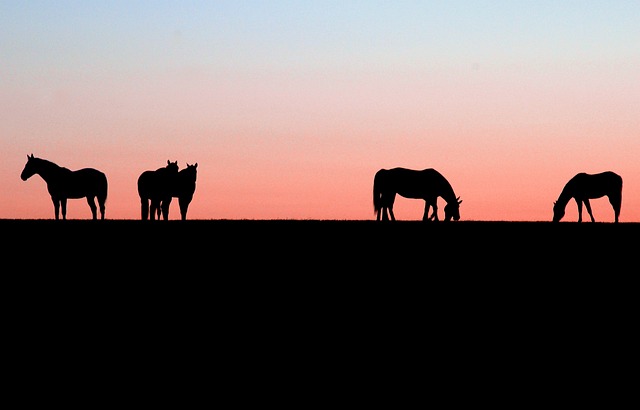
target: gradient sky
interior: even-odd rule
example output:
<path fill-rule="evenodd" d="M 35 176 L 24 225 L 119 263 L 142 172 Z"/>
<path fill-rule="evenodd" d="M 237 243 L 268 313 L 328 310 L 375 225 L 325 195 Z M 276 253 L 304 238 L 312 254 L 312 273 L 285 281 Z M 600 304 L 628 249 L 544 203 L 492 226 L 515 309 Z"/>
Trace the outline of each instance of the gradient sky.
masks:
<path fill-rule="evenodd" d="M 52 219 L 55 213 L 44 182 L 38 175 L 25 182 L 18 177 L 30 153 L 71 169 L 93 167 L 107 173 L 109 184 L 106 219 L 140 219 L 136 180 L 142 172 L 177 160 L 180 168 L 198 162 L 197 186 L 188 219 L 312 219 L 373 220 L 372 178 L 379 168 L 436 168 L 446 177 L 462 200 L 460 220 L 551 221 L 553 204 L 566 182 L 578 172 L 594 173 L 609 170 L 619 173 L 624 180 L 621 222 L 640 222 L 640 0 L 424 1 L 329 0 L 325 1 L 181 1 L 0 0 L 0 219 Z M 397 197 L 394 214 L 401 220 L 421 220 L 424 201 Z M 613 212 L 606 198 L 591 201 L 597 222 L 613 222 Z M 84 199 L 69 200 L 68 219 L 87 219 L 92 217 Z M 578 212 L 572 200 L 563 221 L 576 221 Z M 169 219 L 180 219 L 176 199 Z M 441 218 L 445 203 L 439 200 Z"/>

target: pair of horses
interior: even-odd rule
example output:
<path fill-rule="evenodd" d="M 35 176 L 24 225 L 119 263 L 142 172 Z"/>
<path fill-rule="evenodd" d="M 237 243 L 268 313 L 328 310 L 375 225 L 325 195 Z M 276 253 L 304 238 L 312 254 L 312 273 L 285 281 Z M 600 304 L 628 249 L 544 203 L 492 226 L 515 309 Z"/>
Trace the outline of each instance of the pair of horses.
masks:
<path fill-rule="evenodd" d="M 27 161 L 20 176 L 24 182 L 34 175 L 38 175 L 46 182 L 48 191 L 54 206 L 55 220 L 61 219 L 66 220 L 68 199 L 76 199 L 85 198 L 91 210 L 93 220 L 98 219 L 98 208 L 100 213 L 100 220 L 105 220 L 105 209 L 108 190 L 107 176 L 102 172 L 93 168 L 84 168 L 73 171 L 45 159 L 37 158 L 32 154 L 27 156 Z M 188 207 L 194 196 L 197 173 L 197 163 L 191 165 L 187 163 L 187 168 L 178 171 L 177 161 L 173 162 L 167 161 L 167 166 L 154 171 L 146 171 L 141 174 L 138 180 L 138 191 L 141 199 L 142 219 L 155 219 L 156 213 L 159 220 L 161 216 L 168 220 L 169 206 L 173 197 L 178 197 L 182 221 L 186 220 Z"/>
<path fill-rule="evenodd" d="M 425 203 L 423 221 L 439 220 L 437 212 L 437 198 L 442 197 L 447 203 L 444 209 L 445 221 L 460 220 L 459 206 L 462 201 L 456 196 L 450 183 L 437 171 L 433 169 L 414 170 L 403 168 L 381 169 L 374 175 L 373 194 L 373 203 L 377 221 L 395 220 L 393 209 L 396 194 L 410 199 L 423 199 Z M 574 198 L 578 208 L 578 222 L 582 222 L 582 209 L 584 204 L 592 222 L 595 222 L 589 200 L 607 196 L 614 211 L 614 222 L 618 223 L 621 209 L 622 197 L 622 178 L 616 173 L 609 171 L 595 174 L 578 173 L 566 183 L 557 201 L 553 203 L 553 222 L 559 222 L 564 216 L 567 203 Z M 434 211 L 429 215 L 430 207 Z"/>
<path fill-rule="evenodd" d="M 141 173 L 138 179 L 137 184 L 138 191 L 141 203 L 141 220 L 149 220 L 161 219 L 168 220 L 170 205 L 174 197 L 178 198 L 181 216 L 181 220 L 186 220 L 188 208 L 192 200 L 195 191 L 197 174 L 197 163 L 193 164 L 187 164 L 187 167 L 179 171 L 177 161 L 173 162 L 167 160 L 167 166 L 153 170 L 147 170 Z"/>

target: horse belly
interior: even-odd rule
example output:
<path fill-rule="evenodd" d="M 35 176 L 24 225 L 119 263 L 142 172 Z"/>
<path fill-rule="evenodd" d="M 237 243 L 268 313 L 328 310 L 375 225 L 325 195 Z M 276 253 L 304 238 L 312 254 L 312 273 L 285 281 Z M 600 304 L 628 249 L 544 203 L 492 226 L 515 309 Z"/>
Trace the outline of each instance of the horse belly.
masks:
<path fill-rule="evenodd" d="M 397 193 L 401 196 L 406 198 L 413 199 L 424 199 L 428 196 L 425 192 L 421 190 L 407 189 L 399 189 Z"/>
<path fill-rule="evenodd" d="M 608 192 L 600 189 L 585 189 L 585 192 L 584 197 L 590 199 L 597 199 L 603 197 L 608 194 Z"/>
<path fill-rule="evenodd" d="M 89 196 L 95 196 L 96 194 L 90 191 L 84 190 L 83 190 L 72 189 L 67 191 L 66 196 L 67 198 L 72 199 L 78 199 L 83 198 Z"/>

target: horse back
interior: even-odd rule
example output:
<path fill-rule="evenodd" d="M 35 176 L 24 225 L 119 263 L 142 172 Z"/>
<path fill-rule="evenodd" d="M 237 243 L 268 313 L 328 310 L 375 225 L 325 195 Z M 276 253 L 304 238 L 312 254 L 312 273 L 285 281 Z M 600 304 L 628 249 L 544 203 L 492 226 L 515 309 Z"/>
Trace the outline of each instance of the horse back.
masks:
<path fill-rule="evenodd" d="M 404 168 L 394 168 L 387 171 L 385 178 L 388 182 L 387 185 L 400 195 L 409 198 L 422 199 L 441 195 L 446 190 L 449 185 L 445 178 L 437 170 L 430 168 L 420 170 L 416 170 Z"/>
<path fill-rule="evenodd" d="M 165 168 L 160 168 L 156 170 L 148 170 L 141 173 L 137 182 L 138 192 L 141 198 L 164 198 L 171 195 L 171 188 L 175 183 L 175 175 L 173 175 Z"/>
<path fill-rule="evenodd" d="M 616 195 L 621 195 L 622 187 L 623 182 L 621 176 L 611 171 L 606 171 L 604 172 L 595 174 L 581 173 L 576 174 L 569 182 L 567 186 L 572 192 L 574 197 L 591 198 L 598 198 L 603 196 Z"/>
<path fill-rule="evenodd" d="M 62 168 L 59 177 L 54 184 L 49 184 L 49 190 L 52 195 L 69 198 L 77 198 L 97 196 L 102 198 L 106 197 L 108 187 L 106 175 L 102 172 L 93 168 L 85 168 L 74 171 Z"/>

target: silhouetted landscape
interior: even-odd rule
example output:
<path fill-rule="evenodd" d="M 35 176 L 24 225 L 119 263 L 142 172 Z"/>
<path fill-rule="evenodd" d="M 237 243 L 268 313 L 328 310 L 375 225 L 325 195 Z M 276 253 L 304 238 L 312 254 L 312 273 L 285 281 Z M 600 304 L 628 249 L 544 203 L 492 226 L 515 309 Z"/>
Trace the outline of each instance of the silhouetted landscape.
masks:
<path fill-rule="evenodd" d="M 620 360 L 631 344 L 629 320 L 635 309 L 638 223 L 474 222 L 263 220 L 51 220 L 0 220 L 5 240 L 5 291 L 10 297 L 12 328 L 13 343 L 43 358 L 42 345 L 74 357 L 97 357 L 91 361 L 107 367 L 138 363 L 151 370 L 165 365 L 167 356 L 194 366 L 212 359 L 226 374 L 242 376 L 244 369 L 296 368 L 302 365 L 325 370 L 355 366 L 360 374 L 398 361 L 410 363 L 421 355 L 445 369 L 525 366 L 531 368 L 555 366 L 560 361 L 582 366 L 586 354 L 593 366 L 593 350 L 605 346 L 607 359 Z"/>
<path fill-rule="evenodd" d="M 525 274 L 567 276 L 587 268 L 605 274 L 617 274 L 612 268 L 622 261 L 636 259 L 640 223 L 586 222 L 545 222 L 462 221 L 452 222 L 350 220 L 147 220 L 4 220 L 0 224 L 9 244 L 9 254 L 22 260 L 22 255 L 33 255 L 23 261 L 73 271 L 90 272 L 98 268 L 113 269 L 113 276 L 125 270 L 141 275 L 148 272 L 157 275 L 172 271 L 174 275 L 206 275 L 220 277 L 238 275 L 242 273 L 275 276 L 285 273 L 336 275 L 350 277 L 380 273 L 394 277 L 401 275 L 450 278 L 459 275 L 490 275 L 497 273 Z"/>

